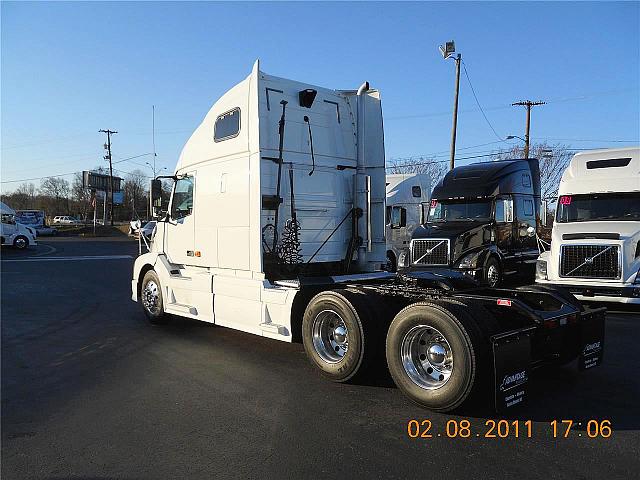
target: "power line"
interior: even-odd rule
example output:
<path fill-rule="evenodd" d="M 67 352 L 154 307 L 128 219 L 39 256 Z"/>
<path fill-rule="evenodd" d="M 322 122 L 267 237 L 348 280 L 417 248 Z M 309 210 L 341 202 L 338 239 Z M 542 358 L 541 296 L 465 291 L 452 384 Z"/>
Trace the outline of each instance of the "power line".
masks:
<path fill-rule="evenodd" d="M 53 175 L 47 175 L 39 177 L 28 178 L 8 181 L 4 181 L 0 182 L 2 184 L 6 184 L 22 182 L 37 180 L 40 180 L 46 178 L 54 177 L 54 178 L 66 176 L 71 175 L 81 172 L 77 171 L 73 171 L 75 172 L 70 172 L 61 174 Z"/>
<path fill-rule="evenodd" d="M 466 62 L 462 61 L 464 72 L 477 105 L 485 120 L 493 132 L 496 137 L 501 141 L 505 141 L 503 137 L 498 134 L 495 129 L 491 123 L 488 119 L 479 101 L 474 88 L 471 82 L 466 66 Z"/>
<path fill-rule="evenodd" d="M 640 143 L 640 140 L 636 139 L 637 140 L 613 140 L 591 139 L 577 139 L 565 138 L 543 137 L 531 137 L 531 138 L 547 140 L 567 141 L 588 142 L 593 142 L 616 143 Z"/>
<path fill-rule="evenodd" d="M 154 154 L 152 153 L 144 153 L 146 154 L 142 154 L 118 160 L 118 161 L 113 162 L 113 164 L 121 163 L 122 162 L 127 161 L 145 156 L 152 155 Z"/>

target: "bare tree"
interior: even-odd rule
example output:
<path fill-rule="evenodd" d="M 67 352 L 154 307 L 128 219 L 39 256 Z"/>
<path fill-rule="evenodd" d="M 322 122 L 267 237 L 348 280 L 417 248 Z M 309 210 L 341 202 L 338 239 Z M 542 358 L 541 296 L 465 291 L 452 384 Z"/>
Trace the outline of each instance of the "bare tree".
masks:
<path fill-rule="evenodd" d="M 409 174 L 413 173 L 422 174 L 428 174 L 431 179 L 431 185 L 434 186 L 445 176 L 448 170 L 447 165 L 449 161 L 440 161 L 433 158 L 421 157 L 409 157 L 411 158 L 391 159 L 387 160 L 386 172 L 389 174 Z"/>
<path fill-rule="evenodd" d="M 53 200 L 53 208 L 59 211 L 63 210 L 68 213 L 69 208 L 68 199 L 70 190 L 68 181 L 60 177 L 47 177 L 41 181 L 41 185 L 39 191 L 41 195 L 48 197 Z"/>
<path fill-rule="evenodd" d="M 12 206 L 14 208 L 18 210 L 29 209 L 35 208 L 35 201 L 36 189 L 34 183 L 24 183 L 18 186 L 14 192 L 5 195 L 5 196 Z"/>
<path fill-rule="evenodd" d="M 554 199 L 557 195 L 560 180 L 564 171 L 567 167 L 574 153 L 565 145 L 560 144 L 552 145 L 545 143 L 535 144 L 530 148 L 530 157 L 539 159 L 541 182 L 541 195 L 542 199 Z M 524 158 L 524 147 L 516 146 L 509 150 L 498 153 L 494 159 L 497 160 Z"/>
<path fill-rule="evenodd" d="M 124 205 L 131 209 L 131 218 L 139 218 L 146 215 L 147 208 L 146 195 L 148 179 L 147 178 L 142 171 L 136 169 L 128 175 L 125 179 L 123 190 L 124 190 Z"/>
<path fill-rule="evenodd" d="M 74 176 L 73 182 L 71 186 L 71 196 L 75 203 L 74 207 L 81 212 L 82 218 L 86 220 L 88 217 L 88 212 L 93 209 L 92 202 L 92 196 L 91 191 L 83 186 L 83 180 L 82 173 L 78 172 Z"/>

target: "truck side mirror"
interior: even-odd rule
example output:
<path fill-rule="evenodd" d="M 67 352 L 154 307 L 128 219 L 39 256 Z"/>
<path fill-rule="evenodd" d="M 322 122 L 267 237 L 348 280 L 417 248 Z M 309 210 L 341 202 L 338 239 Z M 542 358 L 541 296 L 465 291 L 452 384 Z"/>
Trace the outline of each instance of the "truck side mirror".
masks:
<path fill-rule="evenodd" d="M 406 209 L 402 207 L 392 207 L 391 216 L 391 229 L 397 229 L 406 226 L 407 217 L 406 216 Z"/>
<path fill-rule="evenodd" d="M 540 214 L 540 223 L 543 227 L 547 225 L 547 218 L 548 204 L 547 200 L 543 200 L 541 203 Z"/>
<path fill-rule="evenodd" d="M 513 221 L 513 199 L 498 199 L 496 203 L 496 208 L 495 221 L 499 223 L 509 223 Z"/>
<path fill-rule="evenodd" d="M 504 209 L 505 213 L 505 222 L 509 223 L 513 222 L 514 218 L 514 216 L 513 199 L 504 199 L 505 205 Z"/>
<path fill-rule="evenodd" d="M 162 185 L 161 180 L 157 179 L 153 179 L 151 182 L 151 186 L 150 190 L 151 194 L 151 199 L 152 207 L 160 208 L 162 200 Z"/>

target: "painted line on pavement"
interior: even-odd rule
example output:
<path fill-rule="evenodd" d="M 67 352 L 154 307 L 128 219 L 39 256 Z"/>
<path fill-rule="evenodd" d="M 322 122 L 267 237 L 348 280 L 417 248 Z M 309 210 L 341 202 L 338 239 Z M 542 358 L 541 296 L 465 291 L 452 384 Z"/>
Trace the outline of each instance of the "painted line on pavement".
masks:
<path fill-rule="evenodd" d="M 50 245 L 46 245 L 42 244 L 40 245 L 46 248 L 49 248 L 50 250 L 46 252 L 41 252 L 34 255 L 31 257 L 38 257 L 54 253 L 57 251 L 56 248 Z"/>
<path fill-rule="evenodd" d="M 3 259 L 1 263 L 7 263 L 14 262 L 12 263 L 25 262 L 39 262 L 62 261 L 87 261 L 110 260 L 116 260 L 131 259 L 135 257 L 129 255 L 97 255 L 93 256 L 71 256 L 45 257 L 33 258 L 33 257 L 21 259 Z"/>

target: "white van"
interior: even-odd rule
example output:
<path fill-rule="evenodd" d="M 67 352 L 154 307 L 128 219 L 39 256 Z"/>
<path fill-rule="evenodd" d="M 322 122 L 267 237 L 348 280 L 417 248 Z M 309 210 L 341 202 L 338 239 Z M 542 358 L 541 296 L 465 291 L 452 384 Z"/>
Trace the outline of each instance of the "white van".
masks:
<path fill-rule="evenodd" d="M 6 245 L 13 246 L 19 249 L 26 249 L 28 246 L 37 244 L 36 239 L 36 230 L 16 222 L 15 215 L 15 211 L 0 201 L 1 224 L 0 239 L 2 245 Z"/>
<path fill-rule="evenodd" d="M 541 254 L 537 262 L 536 282 L 565 286 L 580 300 L 615 302 L 640 304 L 640 147 L 602 150 L 579 153 L 573 157 L 560 182 L 555 221 L 552 232 L 551 249 Z"/>

